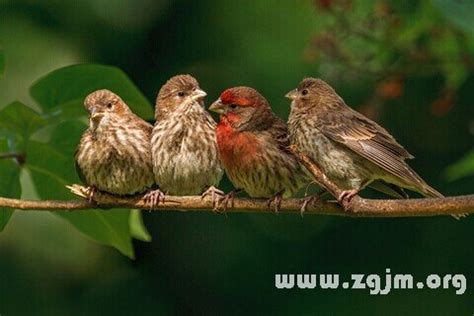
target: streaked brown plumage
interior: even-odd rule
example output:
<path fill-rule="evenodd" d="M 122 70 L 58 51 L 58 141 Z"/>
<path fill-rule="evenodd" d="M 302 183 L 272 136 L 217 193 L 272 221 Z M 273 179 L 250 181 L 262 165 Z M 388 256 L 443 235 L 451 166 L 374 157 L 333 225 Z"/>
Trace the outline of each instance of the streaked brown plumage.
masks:
<path fill-rule="evenodd" d="M 412 169 L 406 164 L 405 160 L 413 158 L 386 130 L 371 120 L 347 106 L 343 100 L 327 83 L 320 79 L 306 78 L 299 84 L 298 88 L 288 93 L 287 97 L 292 100 L 292 106 L 289 118 L 289 128 L 292 141 L 300 150 L 308 155 L 321 167 L 323 172 L 342 189 L 346 190 L 340 199 L 347 202 L 362 189 L 376 180 L 383 180 L 377 184 L 383 183 L 387 191 L 397 191 L 397 187 L 409 189 L 428 197 L 442 197 L 443 195 L 431 187 Z"/>
<path fill-rule="evenodd" d="M 223 175 L 223 171 L 218 158 L 215 131 L 216 124 L 212 117 L 203 107 L 203 98 L 207 95 L 200 88 L 196 79 L 189 75 L 178 75 L 169 79 L 159 92 L 156 103 L 156 121 L 152 134 L 152 146 L 153 168 L 155 179 L 161 190 L 173 195 L 190 195 L 201 194 L 206 188 L 211 187 L 211 191 L 218 192 L 214 187 L 218 185 Z"/>
<path fill-rule="evenodd" d="M 254 89 L 247 87 L 238 87 L 225 90 L 217 101 L 213 103 L 209 110 L 222 114 L 217 129 L 217 142 L 219 150 L 219 156 L 229 178 L 237 189 L 244 189 L 251 197 L 268 198 L 275 196 L 275 206 L 279 203 L 278 197 L 290 197 L 295 193 L 305 184 L 309 182 L 304 171 L 295 158 L 286 148 L 290 145 L 287 127 L 285 123 L 273 113 L 266 99 Z"/>
<path fill-rule="evenodd" d="M 87 96 L 84 103 L 86 109 L 89 113 L 89 127 L 83 134 L 75 155 L 76 165 L 79 175 L 84 182 L 95 189 L 118 195 L 128 195 L 143 192 L 152 186 L 154 182 L 151 159 L 150 138 L 152 126 L 134 114 L 120 97 L 108 90 L 98 90 Z"/>

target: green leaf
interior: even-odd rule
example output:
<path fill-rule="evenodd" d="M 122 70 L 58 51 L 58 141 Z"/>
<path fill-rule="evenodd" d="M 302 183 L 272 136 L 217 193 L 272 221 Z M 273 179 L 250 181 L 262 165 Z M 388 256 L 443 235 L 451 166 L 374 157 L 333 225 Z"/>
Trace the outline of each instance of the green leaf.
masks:
<path fill-rule="evenodd" d="M 52 135 L 51 140 L 55 143 L 47 144 L 34 141 L 30 141 L 27 150 L 26 166 L 29 170 L 31 174 L 32 180 L 39 195 L 43 199 L 53 199 L 64 200 L 73 198 L 73 195 L 68 192 L 64 185 L 78 182 L 79 180 L 75 170 L 73 157 L 71 153 L 71 145 L 67 143 L 66 138 L 70 137 L 70 143 L 76 144 L 79 140 L 77 137 L 77 131 L 66 131 L 71 134 L 66 134 L 65 125 L 59 125 Z M 134 258 L 134 254 L 131 239 L 129 221 L 130 211 L 121 209 L 119 210 L 92 210 L 68 212 L 55 212 L 53 213 L 65 219 L 80 231 L 101 244 L 112 246 L 130 258 Z M 75 128 L 81 128 L 79 124 Z M 58 137 L 62 133 L 64 137 Z"/>
<path fill-rule="evenodd" d="M 119 95 L 130 107 L 135 113 L 143 118 L 148 120 L 153 118 L 153 111 L 149 102 L 129 78 L 123 71 L 115 67 L 103 65 L 85 64 L 63 67 L 54 71 L 39 79 L 30 89 L 30 94 L 45 111 L 58 110 L 58 106 L 83 108 L 83 102 L 85 97 L 90 93 L 99 89 L 108 89 Z"/>
<path fill-rule="evenodd" d="M 52 125 L 53 124 L 58 123 L 66 121 L 77 120 L 81 120 L 85 122 L 89 121 L 87 113 L 82 105 L 78 107 L 77 101 L 71 101 L 54 107 L 49 110 L 46 115 Z"/>
<path fill-rule="evenodd" d="M 144 224 L 141 211 L 136 209 L 132 209 L 130 215 L 130 231 L 132 236 L 137 239 L 142 241 L 149 242 L 153 239 L 152 238 Z"/>
<path fill-rule="evenodd" d="M 435 3 L 448 20 L 463 30 L 474 34 L 474 1 L 464 1 L 442 0 L 434 0 Z"/>
<path fill-rule="evenodd" d="M 0 48 L 0 78 L 2 77 L 5 69 L 5 57 L 3 49 Z"/>
<path fill-rule="evenodd" d="M 1 181 L 0 190 L 0 197 L 16 198 L 20 198 L 21 194 L 20 175 L 20 166 L 11 158 L 0 159 L 0 177 Z M 0 232 L 3 230 L 11 217 L 13 213 L 13 209 L 3 208 L 0 207 Z M 6 139 L 0 139 L 0 153 L 6 153 L 10 152 L 10 150 Z"/>
<path fill-rule="evenodd" d="M 89 210 L 69 212 L 60 212 L 57 214 L 68 221 L 77 229 L 100 244 L 114 247 L 129 258 L 134 259 L 135 256 L 131 239 L 129 227 L 130 210 L 124 209 L 115 209 L 111 210 Z"/>
<path fill-rule="evenodd" d="M 68 121 L 58 124 L 51 134 L 50 145 L 60 151 L 73 160 L 74 153 L 78 145 L 83 132 L 87 129 L 87 125 L 80 121 L 76 120 L 77 121 Z"/>
<path fill-rule="evenodd" d="M 23 154 L 26 149 L 26 144 L 32 134 L 46 125 L 46 121 L 37 112 L 25 105 L 19 102 L 13 102 L 0 111 L 0 153 L 10 153 Z M 17 198 L 21 197 L 20 172 L 21 169 L 17 162 L 10 158 L 0 159 L 0 177 L 1 181 L 0 190 L 0 196 L 4 197 Z M 2 231 L 12 215 L 14 210 L 4 208 L 0 208 L 0 231 Z"/>
<path fill-rule="evenodd" d="M 46 125 L 47 121 L 37 112 L 22 103 L 16 101 L 3 108 L 0 112 L 0 132 L 4 135 L 12 135 L 19 136 L 19 142 L 26 143 L 30 136 L 38 130 Z"/>
<path fill-rule="evenodd" d="M 450 181 L 454 181 L 464 177 L 474 175 L 474 150 L 472 150 L 457 162 L 447 168 L 445 172 L 446 178 Z"/>

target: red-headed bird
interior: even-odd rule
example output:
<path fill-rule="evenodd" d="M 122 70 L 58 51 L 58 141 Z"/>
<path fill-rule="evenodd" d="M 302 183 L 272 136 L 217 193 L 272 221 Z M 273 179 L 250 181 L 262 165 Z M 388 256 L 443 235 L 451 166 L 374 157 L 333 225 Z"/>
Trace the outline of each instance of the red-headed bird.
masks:
<path fill-rule="evenodd" d="M 282 197 L 290 197 L 295 193 L 305 184 L 309 182 L 305 172 L 296 159 L 286 148 L 290 145 L 287 127 L 285 123 L 273 113 L 269 104 L 263 96 L 253 88 L 245 87 L 236 87 L 225 90 L 217 101 L 212 104 L 209 109 L 220 114 L 220 121 L 216 129 L 219 154 L 220 159 L 229 178 L 236 189 L 244 189 L 251 197 L 262 198 L 269 198 L 269 203 L 275 201 L 275 210 L 278 210 Z"/>

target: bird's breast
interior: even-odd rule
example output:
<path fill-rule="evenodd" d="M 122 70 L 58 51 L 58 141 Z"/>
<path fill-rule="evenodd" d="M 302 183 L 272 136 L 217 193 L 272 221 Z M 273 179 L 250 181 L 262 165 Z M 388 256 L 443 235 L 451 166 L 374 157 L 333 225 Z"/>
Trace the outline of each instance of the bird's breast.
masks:
<path fill-rule="evenodd" d="M 252 162 L 255 160 L 259 145 L 259 142 L 256 136 L 248 132 L 239 132 L 228 126 L 219 125 L 217 129 L 217 142 L 219 150 L 219 156 L 225 168 L 229 170 L 236 168 L 243 168 L 251 166 Z"/>

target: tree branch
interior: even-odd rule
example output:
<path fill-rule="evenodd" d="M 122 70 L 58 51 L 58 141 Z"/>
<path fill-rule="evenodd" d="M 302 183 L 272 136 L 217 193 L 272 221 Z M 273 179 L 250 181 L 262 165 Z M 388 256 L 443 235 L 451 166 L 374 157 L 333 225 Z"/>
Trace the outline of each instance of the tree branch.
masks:
<path fill-rule="evenodd" d="M 306 214 L 315 214 L 360 217 L 413 217 L 445 215 L 468 213 L 474 213 L 474 195 L 467 195 L 437 199 L 384 200 L 372 200 L 355 197 L 353 201 L 352 211 L 345 211 L 335 202 L 326 202 L 320 201 L 308 206 Z M 96 203 L 85 200 L 56 201 L 52 200 L 41 201 L 0 198 L 0 207 L 11 208 L 22 210 L 53 211 L 76 211 L 88 209 L 105 209 L 116 207 L 147 209 L 146 201 L 141 196 L 131 197 L 120 197 L 101 192 L 97 192 L 94 196 Z M 208 212 L 214 209 L 210 198 L 203 199 L 199 196 L 166 196 L 165 203 L 159 205 L 152 211 L 193 211 Z M 234 207 L 230 207 L 226 212 L 237 213 L 270 213 L 265 199 L 235 198 Z M 303 200 L 294 198 L 282 200 L 281 212 L 299 214 Z M 79 185 L 72 185 L 71 190 L 76 194 L 82 197 L 87 188 Z M 327 179 L 323 179 L 323 183 L 328 184 Z"/>

